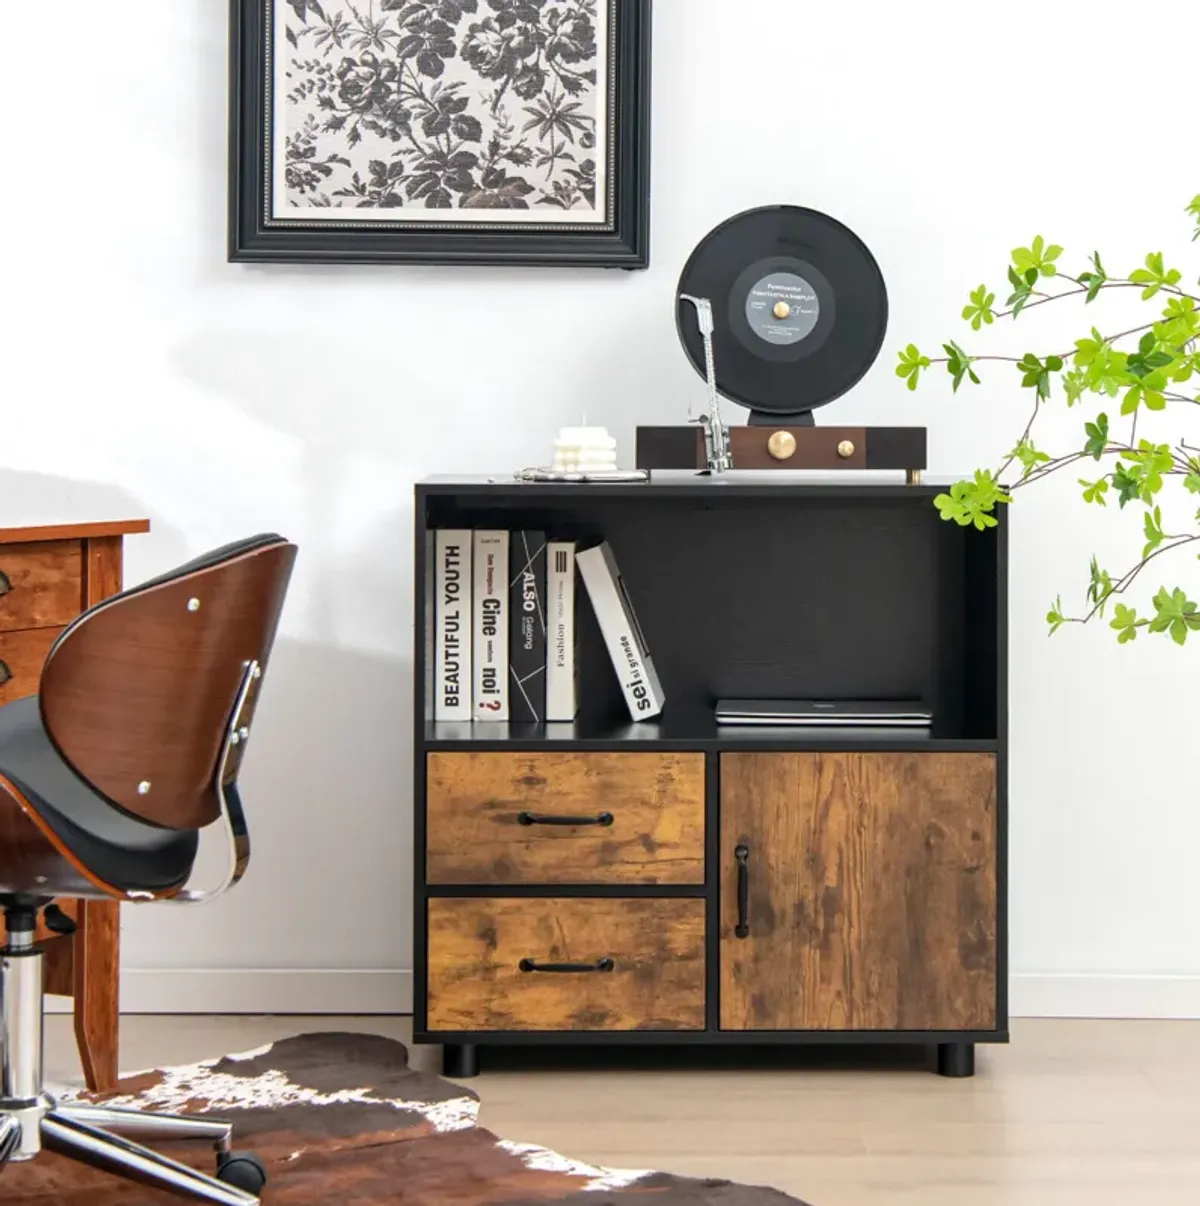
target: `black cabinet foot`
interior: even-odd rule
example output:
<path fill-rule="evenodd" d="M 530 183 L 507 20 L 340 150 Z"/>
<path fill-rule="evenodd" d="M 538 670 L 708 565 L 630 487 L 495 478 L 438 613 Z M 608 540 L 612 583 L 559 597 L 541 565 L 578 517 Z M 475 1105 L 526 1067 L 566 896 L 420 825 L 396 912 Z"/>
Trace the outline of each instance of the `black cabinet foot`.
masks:
<path fill-rule="evenodd" d="M 462 1044 L 458 1045 L 446 1045 L 443 1049 L 443 1075 L 459 1079 L 475 1078 L 479 1073 L 479 1050 L 477 1044 Z"/>
<path fill-rule="evenodd" d="M 971 1043 L 949 1043 L 938 1045 L 937 1058 L 937 1071 L 940 1076 L 950 1078 L 966 1078 L 973 1077 L 975 1073 L 975 1046 Z"/>

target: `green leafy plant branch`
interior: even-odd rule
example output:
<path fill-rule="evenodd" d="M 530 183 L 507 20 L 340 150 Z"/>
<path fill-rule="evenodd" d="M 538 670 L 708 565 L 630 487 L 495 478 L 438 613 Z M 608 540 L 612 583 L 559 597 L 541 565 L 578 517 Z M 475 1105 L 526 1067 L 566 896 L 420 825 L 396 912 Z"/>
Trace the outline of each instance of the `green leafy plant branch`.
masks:
<path fill-rule="evenodd" d="M 1200 294 L 1185 288 L 1183 272 L 1166 264 L 1162 252 L 1152 252 L 1128 277 L 1111 277 L 1099 252 L 1093 253 L 1085 269 L 1071 275 L 1059 266 L 1065 249 L 1038 236 L 1028 247 L 1014 248 L 1006 276 L 1011 290 L 1002 308 L 997 308 L 997 293 L 984 284 L 972 291 L 961 316 L 976 333 L 1035 308 L 1075 298 L 1090 306 L 1104 292 L 1137 289 L 1144 304 L 1154 303 L 1155 317 L 1127 330 L 1106 336 L 1094 326 L 1068 350 L 1012 356 L 972 354 L 952 339 L 942 345 L 943 356 L 929 357 L 911 343 L 900 351 L 896 373 L 915 391 L 933 366 L 945 366 L 956 394 L 964 383 L 982 384 L 977 364 L 1011 363 L 1031 398 L 1031 414 L 1021 435 L 996 469 L 980 469 L 934 500 L 944 520 L 983 530 L 997 526 L 996 509 L 1011 502 L 1015 491 L 1087 461 L 1097 467 L 1078 481 L 1085 504 L 1106 508 L 1113 498 L 1121 511 L 1131 504 L 1143 507 L 1144 544 L 1139 561 L 1116 576 L 1091 559 L 1085 609 L 1070 615 L 1058 597 L 1046 617 L 1052 633 L 1071 623 L 1086 624 L 1111 612 L 1110 626 L 1122 644 L 1134 641 L 1141 630 L 1167 635 L 1181 646 L 1200 628 L 1200 608 L 1182 588 L 1160 586 L 1146 615 L 1121 600 L 1155 560 L 1200 542 L 1200 508 L 1183 531 L 1168 531 L 1163 516 L 1164 500 L 1200 494 L 1200 448 L 1183 439 L 1164 445 L 1137 436 L 1141 411 L 1162 412 L 1170 406 L 1200 406 L 1200 393 L 1191 392 L 1200 381 Z M 1087 402 L 1098 411 L 1083 420 L 1081 438 L 1074 448 L 1054 455 L 1038 447 L 1033 438 L 1038 421 L 1059 391 L 1069 409 Z M 1192 240 L 1200 239 L 1200 198 L 1198 194 L 1185 209 L 1197 225 Z M 1115 407 L 1122 434 L 1115 431 L 1108 412 Z"/>

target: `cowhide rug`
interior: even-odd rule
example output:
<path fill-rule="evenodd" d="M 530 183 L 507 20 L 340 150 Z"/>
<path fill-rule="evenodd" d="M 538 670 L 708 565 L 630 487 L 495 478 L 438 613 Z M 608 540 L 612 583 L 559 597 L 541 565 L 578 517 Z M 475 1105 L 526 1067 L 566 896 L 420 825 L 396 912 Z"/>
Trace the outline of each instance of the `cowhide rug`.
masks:
<path fill-rule="evenodd" d="M 477 1125 L 478 1097 L 446 1080 L 410 1069 L 405 1046 L 389 1039 L 355 1034 L 314 1034 L 289 1039 L 258 1050 L 185 1067 L 169 1068 L 126 1078 L 115 1093 L 79 1096 L 81 1100 L 131 1107 L 223 1116 L 235 1124 L 235 1148 L 257 1152 L 269 1170 L 264 1206 L 384 1206 L 398 1202 L 426 1206 L 523 1206 L 528 1203 L 598 1206 L 621 1199 L 628 1206 L 651 1197 L 654 1206 L 804 1206 L 780 1192 L 714 1180 L 696 1180 L 648 1171 L 625 1171 L 593 1167 L 539 1147 L 502 1140 Z M 34 1161 L 0 1170 L 0 1201 L 6 1206 L 167 1206 L 181 1199 L 116 1180 L 46 1152 Z M 214 1159 L 207 1143 L 160 1146 L 159 1150 L 211 1173 Z"/>

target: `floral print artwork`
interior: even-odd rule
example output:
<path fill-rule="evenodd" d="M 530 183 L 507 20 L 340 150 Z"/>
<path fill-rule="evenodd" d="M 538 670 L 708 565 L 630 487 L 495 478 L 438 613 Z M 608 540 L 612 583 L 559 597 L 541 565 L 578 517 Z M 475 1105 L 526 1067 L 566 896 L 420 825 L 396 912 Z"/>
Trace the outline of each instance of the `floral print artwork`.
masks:
<path fill-rule="evenodd" d="M 274 13 L 274 217 L 348 221 L 575 224 L 606 222 L 607 67 L 610 38 L 610 0 L 285 0 Z"/>

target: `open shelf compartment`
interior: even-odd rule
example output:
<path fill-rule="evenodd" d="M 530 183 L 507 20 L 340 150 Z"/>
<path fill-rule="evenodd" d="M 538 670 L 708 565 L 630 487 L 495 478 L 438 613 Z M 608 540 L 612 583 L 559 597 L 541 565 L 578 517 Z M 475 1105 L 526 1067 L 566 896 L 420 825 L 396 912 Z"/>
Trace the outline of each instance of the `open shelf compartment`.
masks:
<path fill-rule="evenodd" d="M 417 535 L 426 588 L 418 605 L 419 658 L 425 692 L 421 741 L 437 748 L 629 747 L 652 743 L 682 749 L 865 749 L 994 750 L 1003 739 L 1007 527 L 982 532 L 943 522 L 933 503 L 937 487 L 738 487 L 687 477 L 678 486 L 530 488 L 516 483 L 426 484 L 417 489 Z M 557 540 L 610 541 L 669 700 L 663 717 L 634 726 L 625 710 L 618 683 L 581 585 L 578 611 L 581 712 L 574 725 L 433 724 L 429 652 L 434 621 L 430 562 L 435 528 L 541 529 Z M 712 707 L 718 698 L 925 699 L 936 717 L 931 731 L 751 729 L 717 727 Z"/>

